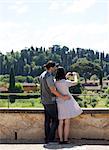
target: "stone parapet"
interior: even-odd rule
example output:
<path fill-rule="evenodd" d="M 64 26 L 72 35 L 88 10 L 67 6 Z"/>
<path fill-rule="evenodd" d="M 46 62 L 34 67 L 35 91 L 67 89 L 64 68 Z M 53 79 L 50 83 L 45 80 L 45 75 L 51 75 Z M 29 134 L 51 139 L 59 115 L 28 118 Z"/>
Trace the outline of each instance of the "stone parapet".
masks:
<path fill-rule="evenodd" d="M 10 109 L 4 108 L 0 108 L 0 142 L 20 142 L 22 143 L 27 141 L 28 142 L 38 142 L 43 141 L 44 137 L 44 110 L 42 109 L 36 108 L 38 109 L 23 109 L 19 108 L 14 109 L 8 108 Z M 109 109 L 100 108 L 94 109 L 96 108 L 91 109 L 87 108 L 83 108 L 83 114 L 75 118 L 73 118 L 71 119 L 70 138 L 81 139 L 102 139 L 109 140 Z"/>

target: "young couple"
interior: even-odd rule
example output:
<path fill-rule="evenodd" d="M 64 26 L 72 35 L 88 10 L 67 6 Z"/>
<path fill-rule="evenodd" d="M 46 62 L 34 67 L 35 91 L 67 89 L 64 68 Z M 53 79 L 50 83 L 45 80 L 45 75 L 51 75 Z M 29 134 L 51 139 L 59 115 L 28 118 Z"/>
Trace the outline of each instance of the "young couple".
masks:
<path fill-rule="evenodd" d="M 65 74 L 64 68 L 62 67 L 57 67 L 55 63 L 56 62 L 50 61 L 45 65 L 46 70 L 41 74 L 39 80 L 40 78 L 41 94 L 41 101 L 44 107 L 45 113 L 45 143 L 54 142 L 55 138 L 55 133 L 58 128 L 59 142 L 61 144 L 66 144 L 70 141 L 68 141 L 70 125 L 70 118 L 76 117 L 82 113 L 82 109 L 80 108 L 78 104 L 72 96 L 69 91 L 69 87 L 77 84 L 77 76 L 75 76 L 75 81 L 71 81 L 66 79 L 69 75 L 69 73 Z M 52 73 L 56 72 L 55 81 L 54 79 Z"/>

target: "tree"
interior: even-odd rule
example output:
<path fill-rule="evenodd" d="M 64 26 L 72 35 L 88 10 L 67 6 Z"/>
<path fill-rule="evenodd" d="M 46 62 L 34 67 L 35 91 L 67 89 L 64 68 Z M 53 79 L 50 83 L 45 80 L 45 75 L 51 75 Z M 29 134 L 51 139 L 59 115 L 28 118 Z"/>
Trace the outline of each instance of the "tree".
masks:
<path fill-rule="evenodd" d="M 24 73 L 26 76 L 30 74 L 30 65 L 28 64 L 27 63 L 24 67 Z"/>
<path fill-rule="evenodd" d="M 43 66 L 46 62 L 47 59 L 45 55 L 43 54 L 45 53 L 42 53 L 37 56 L 35 56 L 33 57 L 33 61 L 34 61 L 36 65 Z"/>
<path fill-rule="evenodd" d="M 103 74 L 103 60 L 104 56 L 102 52 L 101 54 L 100 61 L 100 66 L 101 68 L 99 74 L 99 83 L 101 87 L 102 90 L 103 84 L 103 80 L 102 82 L 104 72 Z"/>
<path fill-rule="evenodd" d="M 15 92 L 15 78 L 14 67 L 11 67 L 10 71 L 9 84 L 9 92 L 13 92 L 11 93 Z"/>
<path fill-rule="evenodd" d="M 76 63 L 72 64 L 71 69 L 73 71 L 75 71 L 79 73 L 81 77 L 84 77 L 85 79 L 86 82 L 88 78 L 89 80 L 90 78 L 93 74 L 96 74 L 98 77 L 100 70 L 100 66 L 99 65 L 87 60 L 86 58 L 79 58 Z"/>
<path fill-rule="evenodd" d="M 8 88 L 9 93 L 14 93 L 15 91 L 15 78 L 14 67 L 12 66 L 10 70 L 10 74 L 9 83 L 9 90 Z M 15 97 L 14 96 L 10 96 L 10 102 L 13 103 L 15 102 Z"/>
<path fill-rule="evenodd" d="M 102 78 L 103 80 L 103 74 L 102 69 L 99 74 L 99 83 L 101 87 L 102 90 L 103 83 Z"/>
<path fill-rule="evenodd" d="M 3 68 L 3 56 L 1 52 L 0 54 L 0 76 L 2 74 Z"/>
<path fill-rule="evenodd" d="M 42 73 L 42 71 L 41 67 L 49 60 L 53 60 L 58 63 L 66 69 L 64 70 L 70 71 L 74 71 L 72 67 L 73 64 L 75 71 L 78 70 L 80 76 L 85 78 L 86 81 L 88 77 L 89 78 L 94 74 L 95 74 L 100 78 L 105 75 L 106 77 L 109 73 L 109 54 L 104 55 L 104 51 L 103 53 L 95 52 L 94 54 L 94 51 L 90 49 L 86 49 L 80 48 L 74 49 L 73 47 L 71 50 L 66 46 L 54 45 L 50 48 L 52 48 L 52 52 L 50 49 L 46 49 L 41 47 L 40 48 L 31 46 L 32 47 L 28 48 L 27 47 L 22 50 L 18 52 L 14 52 L 13 50 L 10 52 L 5 53 L 7 54 L 2 54 L 0 51 L 0 75 L 10 74 L 10 66 L 13 65 L 14 67 L 15 75 L 21 75 L 21 76 L 25 75 L 29 75 L 34 77 Z M 97 71 L 100 69 L 99 68 L 103 69 L 101 71 L 103 72 Z M 79 65 L 81 66 L 76 66 L 76 64 Z M 102 61 L 102 64 L 99 63 Z M 99 77 L 99 73 L 101 74 Z"/>
<path fill-rule="evenodd" d="M 90 78 L 90 80 L 95 80 L 93 81 L 98 80 L 98 78 L 96 74 L 92 75 Z"/>

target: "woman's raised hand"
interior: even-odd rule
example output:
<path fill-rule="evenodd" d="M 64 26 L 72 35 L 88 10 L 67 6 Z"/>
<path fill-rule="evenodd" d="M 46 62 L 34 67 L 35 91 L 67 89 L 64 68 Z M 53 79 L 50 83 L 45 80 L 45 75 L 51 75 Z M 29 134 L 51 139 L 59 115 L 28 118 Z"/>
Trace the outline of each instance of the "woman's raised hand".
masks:
<path fill-rule="evenodd" d="M 73 75 L 72 72 L 67 72 L 66 77 L 67 78 L 68 78 Z"/>
<path fill-rule="evenodd" d="M 77 82 L 78 82 L 78 73 L 76 72 L 72 72 L 72 73 L 74 77 L 74 81 Z"/>

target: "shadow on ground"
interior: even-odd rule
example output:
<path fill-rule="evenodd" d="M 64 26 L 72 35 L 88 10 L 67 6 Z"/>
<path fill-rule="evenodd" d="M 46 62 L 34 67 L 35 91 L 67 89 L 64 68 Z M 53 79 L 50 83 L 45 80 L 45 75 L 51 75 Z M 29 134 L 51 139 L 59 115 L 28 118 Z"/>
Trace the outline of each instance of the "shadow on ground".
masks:
<path fill-rule="evenodd" d="M 72 139 L 70 144 L 55 144 L 57 143 L 53 144 L 45 144 L 43 147 L 47 149 L 58 149 L 67 148 L 71 148 L 79 146 L 90 145 L 94 145 L 92 146 L 96 145 L 100 145 L 98 146 L 103 145 L 109 145 L 109 141 L 105 140 L 94 140 L 96 139 L 92 140 L 84 139 L 78 140 Z"/>
<path fill-rule="evenodd" d="M 109 145 L 109 140 L 100 139 L 102 140 L 98 139 L 70 139 L 70 143 L 74 145 Z M 10 140 L 12 141 L 8 140 L 0 140 L 0 144 L 44 144 L 44 141 L 38 141 L 24 140 Z M 70 145 L 68 144 L 62 144 L 65 145 Z M 57 143 L 56 141 L 55 145 Z"/>

